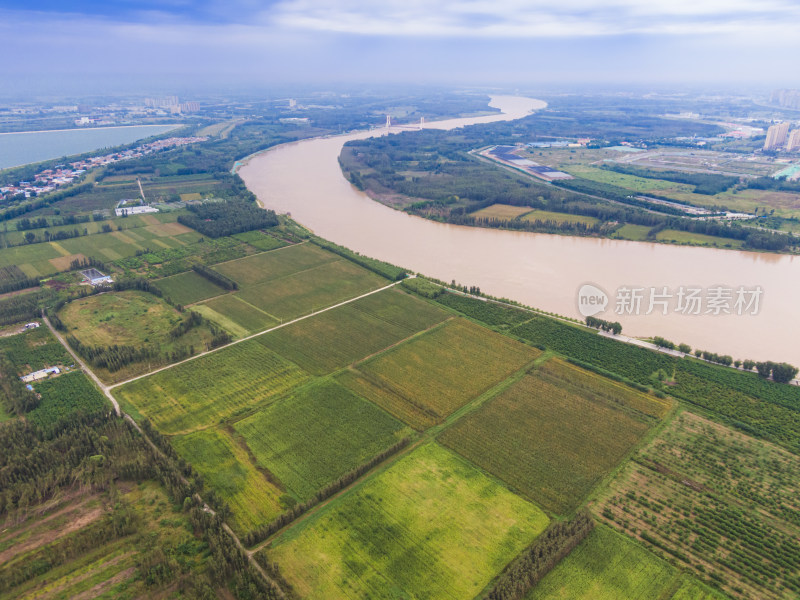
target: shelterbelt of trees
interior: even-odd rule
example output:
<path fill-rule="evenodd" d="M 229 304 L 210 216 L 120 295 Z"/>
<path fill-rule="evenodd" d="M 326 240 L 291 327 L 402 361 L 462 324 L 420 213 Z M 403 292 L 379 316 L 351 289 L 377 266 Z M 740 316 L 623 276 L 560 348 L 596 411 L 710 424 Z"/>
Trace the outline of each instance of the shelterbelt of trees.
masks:
<path fill-rule="evenodd" d="M 626 223 L 650 227 L 652 240 L 664 228 L 743 241 L 748 248 L 781 252 L 797 245 L 800 240 L 788 234 L 754 229 L 740 224 L 687 217 L 680 208 L 647 201 L 630 190 L 610 184 L 578 178 L 547 184 L 483 161 L 471 154 L 470 150 L 498 144 L 515 144 L 521 141 L 533 141 L 539 136 L 584 136 L 602 140 L 637 139 L 651 143 L 684 135 L 691 129 L 698 135 L 713 135 L 719 131 L 711 125 L 639 116 L 633 119 L 623 115 L 597 115 L 585 112 L 545 111 L 517 121 L 473 126 L 451 131 L 428 130 L 347 142 L 339 160 L 345 174 L 354 185 L 377 196 L 400 194 L 410 199 L 402 208 L 408 212 L 424 217 L 456 224 L 577 235 L 607 236 Z M 483 218 L 472 213 L 497 203 L 592 217 L 600 221 L 595 224 L 547 220 Z M 706 194 L 718 193 L 736 182 L 720 175 L 691 179 Z M 763 182 L 756 185 L 782 185 Z"/>

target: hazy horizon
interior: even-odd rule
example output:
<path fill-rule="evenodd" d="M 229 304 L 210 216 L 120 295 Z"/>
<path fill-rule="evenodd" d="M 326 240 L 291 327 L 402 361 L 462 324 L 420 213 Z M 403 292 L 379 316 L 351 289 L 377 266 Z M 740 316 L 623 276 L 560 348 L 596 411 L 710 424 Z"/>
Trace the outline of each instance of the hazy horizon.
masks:
<path fill-rule="evenodd" d="M 601 6 L 585 0 L 523 2 L 515 0 L 453 2 L 389 1 L 374 5 L 363 0 L 291 0 L 261 3 L 249 0 L 189 2 L 181 0 L 110 3 L 80 0 L 67 6 L 51 1 L 29 3 L 13 0 L 0 7 L 0 26 L 9 58 L 0 64 L 0 73 L 7 82 L 5 94 L 85 93 L 207 87 L 238 89 L 300 84 L 397 84 L 524 87 L 549 86 L 655 86 L 741 88 L 799 87 L 794 66 L 800 43 L 795 28 L 800 19 L 800 6 L 785 0 L 762 2 L 707 0 L 654 1 L 610 0 Z"/>

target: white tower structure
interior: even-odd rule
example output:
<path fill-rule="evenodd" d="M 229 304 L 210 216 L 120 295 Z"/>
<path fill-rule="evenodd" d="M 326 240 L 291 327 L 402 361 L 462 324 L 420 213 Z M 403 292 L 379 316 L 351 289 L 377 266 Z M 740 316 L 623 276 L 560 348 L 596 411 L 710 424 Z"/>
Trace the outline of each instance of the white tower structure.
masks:
<path fill-rule="evenodd" d="M 391 119 L 389 115 L 387 115 L 386 118 L 386 126 L 385 124 L 386 129 L 389 129 L 391 126 Z"/>

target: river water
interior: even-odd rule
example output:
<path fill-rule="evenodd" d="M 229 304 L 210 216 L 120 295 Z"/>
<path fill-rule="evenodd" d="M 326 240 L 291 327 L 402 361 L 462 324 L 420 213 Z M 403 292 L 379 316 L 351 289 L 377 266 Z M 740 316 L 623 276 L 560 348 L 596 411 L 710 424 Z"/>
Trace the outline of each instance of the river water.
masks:
<path fill-rule="evenodd" d="M 640 337 L 658 335 L 699 348 L 744 359 L 787 361 L 800 366 L 798 313 L 800 294 L 800 257 L 649 243 L 482 229 L 437 223 L 397 211 L 380 204 L 352 186 L 343 176 L 337 160 L 344 142 L 386 133 L 379 130 L 281 145 L 250 158 L 238 172 L 264 206 L 285 213 L 323 237 L 354 250 L 442 280 L 477 286 L 493 296 L 510 298 L 546 311 L 581 319 L 577 298 L 580 287 L 589 282 L 605 291 L 610 301 L 606 311 L 595 316 L 622 322 L 625 334 Z M 503 114 L 426 123 L 426 127 L 451 128 L 477 123 L 520 118 L 532 110 L 545 106 L 543 102 L 517 97 L 493 97 L 492 105 L 502 109 Z M 684 306 L 692 289 L 701 289 L 701 315 L 676 313 L 679 292 L 684 291 Z M 619 303 L 639 293 L 626 293 L 623 289 L 643 288 L 640 314 L 630 302 Z M 647 315 L 652 287 L 667 304 L 666 316 L 659 301 Z M 737 306 L 738 290 L 743 288 L 745 304 Z"/>

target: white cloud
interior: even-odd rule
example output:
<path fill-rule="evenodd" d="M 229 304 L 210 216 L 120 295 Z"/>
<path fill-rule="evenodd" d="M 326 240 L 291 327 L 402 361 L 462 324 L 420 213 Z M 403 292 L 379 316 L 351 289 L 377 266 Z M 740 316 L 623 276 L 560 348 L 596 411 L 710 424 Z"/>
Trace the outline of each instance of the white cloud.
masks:
<path fill-rule="evenodd" d="M 758 34 L 772 32 L 782 35 L 792 33 L 800 19 L 800 8 L 796 3 L 785 0 L 766 0 L 762 2 L 746 0 L 609 0 L 599 3 L 595 0 L 492 0 L 440 0 L 433 2 L 426 0 L 283 0 L 260 15 L 261 21 L 292 29 L 383 36 L 535 37 L 570 37 L 639 34 L 753 33 Z"/>

